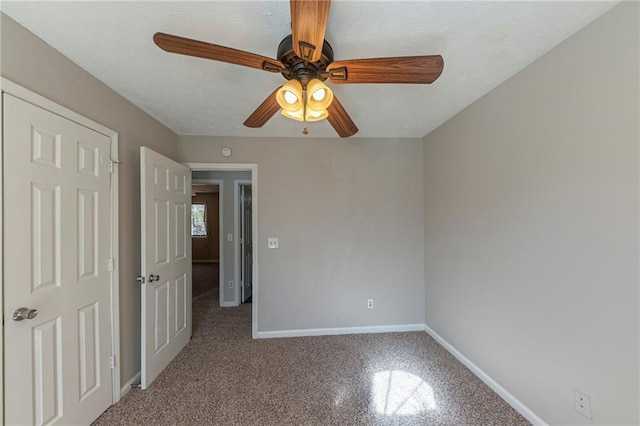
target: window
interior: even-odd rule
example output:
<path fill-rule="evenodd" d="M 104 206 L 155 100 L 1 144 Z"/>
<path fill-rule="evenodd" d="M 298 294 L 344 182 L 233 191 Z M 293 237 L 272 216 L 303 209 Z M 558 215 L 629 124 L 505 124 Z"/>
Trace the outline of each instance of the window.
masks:
<path fill-rule="evenodd" d="M 194 203 L 191 207 L 191 235 L 197 237 L 207 237 L 206 216 L 206 205 L 203 203 Z"/>

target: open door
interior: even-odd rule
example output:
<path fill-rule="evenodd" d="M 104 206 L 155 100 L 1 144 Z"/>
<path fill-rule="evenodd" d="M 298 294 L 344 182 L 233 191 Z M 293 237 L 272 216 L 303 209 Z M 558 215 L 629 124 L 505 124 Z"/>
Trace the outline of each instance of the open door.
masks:
<path fill-rule="evenodd" d="M 192 260 L 190 235 L 191 174 L 188 168 L 145 147 L 141 147 L 141 273 L 139 279 L 141 283 L 141 386 L 145 390 L 190 340 L 192 324 L 192 277 L 191 264 Z"/>
<path fill-rule="evenodd" d="M 241 251 L 240 255 L 241 263 L 240 273 L 241 291 L 241 302 L 244 303 L 252 294 L 252 272 L 253 268 L 252 255 L 252 200 L 251 185 L 247 184 L 240 184 L 240 231 Z"/>

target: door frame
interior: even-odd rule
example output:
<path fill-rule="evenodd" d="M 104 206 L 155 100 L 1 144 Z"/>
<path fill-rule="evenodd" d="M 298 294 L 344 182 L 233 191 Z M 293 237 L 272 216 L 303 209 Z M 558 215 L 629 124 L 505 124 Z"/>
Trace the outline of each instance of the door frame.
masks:
<path fill-rule="evenodd" d="M 240 185 L 245 184 L 252 185 L 252 180 L 242 179 L 234 179 L 234 232 L 236 236 L 234 249 L 235 257 L 234 267 L 238 283 L 236 286 L 236 306 L 240 306 L 242 303 L 242 290 L 240 283 L 242 259 L 240 259 L 240 244 L 239 240 L 240 232 L 240 220 L 239 216 L 241 212 L 239 208 L 240 196 Z M 253 221 L 253 204 L 252 206 L 252 223 Z M 252 193 L 252 203 L 253 201 L 253 191 Z M 253 238 L 253 231 L 252 236 Z"/>
<path fill-rule="evenodd" d="M 6 93 L 55 114 L 102 134 L 110 139 L 110 159 L 113 166 L 110 185 L 111 190 L 110 233 L 110 258 L 114 262 L 110 272 L 110 298 L 111 352 L 114 359 L 114 366 L 111 371 L 112 391 L 112 405 L 118 402 L 121 398 L 120 377 L 119 288 L 119 274 L 118 203 L 119 199 L 118 176 L 118 133 L 102 125 L 52 101 L 4 77 L 0 77 L 0 95 Z M 2 235 L 2 243 L 0 247 L 0 258 L 3 258 L 4 234 L 2 227 L 4 222 L 2 201 L 4 196 L 3 191 L 3 163 L 2 150 L 0 150 L 0 231 Z M 0 410 L 0 419 L 4 420 L 4 371 L 5 367 L 3 355 L 4 351 L 4 328 L 0 338 L 2 350 L 0 354 L 0 362 L 2 366 L 2 374 L 0 374 L 0 399 L 2 403 Z M 3 299 L 4 289 L 4 271 L 3 262 L 0 262 L 0 279 L 2 283 L 2 290 L 0 294 L 0 306 L 5 316 Z M 0 117 L 2 117 L 3 103 L 3 95 L 0 99 Z M 0 146 L 4 146 L 3 136 L 4 129 L 0 133 Z"/>
<path fill-rule="evenodd" d="M 253 260 L 252 271 L 253 278 L 252 299 L 252 338 L 256 340 L 258 331 L 258 246 L 257 242 L 258 230 L 258 165 L 254 163 L 197 163 L 187 162 L 182 163 L 193 171 L 251 171 L 252 199 L 252 238 L 253 242 L 252 253 Z M 239 294 L 236 288 L 237 301 L 239 299 Z M 239 287 L 237 282 L 235 287 Z M 235 238 L 237 241 L 237 233 Z"/>
<path fill-rule="evenodd" d="M 192 189 L 194 184 L 209 184 L 218 185 L 219 202 L 218 211 L 219 254 L 218 258 L 219 282 L 219 304 L 222 306 L 224 275 L 223 260 L 224 262 L 223 246 L 224 240 L 222 232 L 223 228 L 223 201 L 224 181 L 220 179 L 192 179 Z"/>

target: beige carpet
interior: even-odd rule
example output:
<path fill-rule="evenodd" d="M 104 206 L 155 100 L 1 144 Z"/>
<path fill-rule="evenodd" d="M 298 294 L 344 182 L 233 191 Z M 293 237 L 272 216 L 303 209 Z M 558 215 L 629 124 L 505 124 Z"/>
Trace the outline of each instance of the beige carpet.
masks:
<path fill-rule="evenodd" d="M 134 389 L 120 402 L 105 412 L 94 424 L 99 425 L 409 425 L 445 424 L 450 425 L 523 425 L 530 424 L 424 332 L 375 334 L 251 340 L 251 304 L 246 304 L 236 308 L 218 308 L 217 291 L 212 291 L 194 299 L 194 337 L 187 346 L 146 391 Z"/>

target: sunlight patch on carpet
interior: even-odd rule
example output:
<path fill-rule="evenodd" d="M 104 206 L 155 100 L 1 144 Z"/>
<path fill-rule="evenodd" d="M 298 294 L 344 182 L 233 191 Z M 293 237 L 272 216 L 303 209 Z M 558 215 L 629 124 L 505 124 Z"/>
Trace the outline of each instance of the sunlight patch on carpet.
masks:
<path fill-rule="evenodd" d="M 437 408 L 432 387 L 419 377 L 406 371 L 398 370 L 385 370 L 375 374 L 373 378 L 372 389 L 373 403 L 376 410 L 379 414 L 404 416 L 417 414 L 427 410 L 434 410 Z"/>

